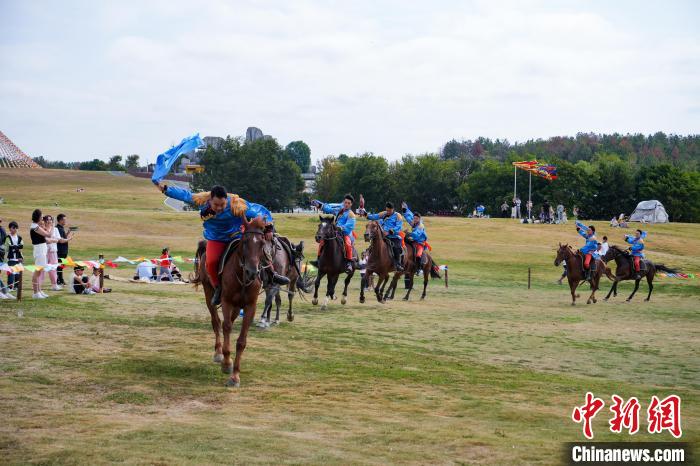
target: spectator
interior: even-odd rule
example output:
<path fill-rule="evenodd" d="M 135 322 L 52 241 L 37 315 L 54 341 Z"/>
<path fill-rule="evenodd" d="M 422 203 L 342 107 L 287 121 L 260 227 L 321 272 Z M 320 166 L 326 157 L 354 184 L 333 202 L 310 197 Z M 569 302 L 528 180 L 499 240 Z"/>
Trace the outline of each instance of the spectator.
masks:
<path fill-rule="evenodd" d="M 60 239 L 57 245 L 57 251 L 58 259 L 65 259 L 68 257 L 69 243 L 73 238 L 73 233 L 68 227 L 68 231 L 66 231 L 67 227 L 67 220 L 65 214 L 61 213 L 56 218 L 56 227 L 59 233 Z M 57 281 L 58 285 L 65 285 L 63 274 L 63 265 L 57 269 Z"/>
<path fill-rule="evenodd" d="M 24 247 L 22 237 L 18 235 L 18 223 L 12 220 L 9 224 L 9 235 L 7 238 L 7 260 L 9 266 L 14 266 L 23 262 L 22 248 Z M 19 285 L 17 285 L 19 278 L 19 273 L 10 273 L 8 277 L 8 288 L 12 291 Z"/>
<path fill-rule="evenodd" d="M 90 289 L 96 293 L 108 293 L 112 291 L 110 288 L 100 287 L 100 267 L 93 267 L 93 273 L 89 280 Z"/>
<path fill-rule="evenodd" d="M 520 219 L 521 217 L 521 199 L 517 196 L 513 198 L 513 202 L 515 207 L 515 218 Z"/>
<path fill-rule="evenodd" d="M 549 210 L 548 216 L 549 220 L 549 223 L 556 223 L 555 216 L 555 212 L 553 206 L 550 205 Z"/>
<path fill-rule="evenodd" d="M 7 236 L 7 233 L 2 224 L 2 218 L 0 218 L 0 256 L 1 254 L 4 259 L 5 253 L 5 244 Z"/>
<path fill-rule="evenodd" d="M 88 277 L 84 276 L 84 267 L 80 266 L 74 266 L 74 273 L 72 283 L 73 291 L 77 294 L 95 294 L 95 291 L 92 290 L 90 286 Z"/>
<path fill-rule="evenodd" d="M 545 198 L 544 204 L 543 202 L 542 208 L 544 215 L 544 221 L 545 223 L 549 223 L 551 219 L 550 214 L 550 206 L 549 202 Z"/>
<path fill-rule="evenodd" d="M 532 210 L 533 204 L 531 200 L 528 200 L 526 204 L 528 214 L 528 218 L 531 219 L 532 217 Z"/>
<path fill-rule="evenodd" d="M 158 278 L 158 281 L 162 281 L 165 276 L 171 283 L 173 280 L 172 274 L 170 268 L 172 261 L 169 252 L 169 248 L 165 247 L 162 251 L 160 258 L 160 270 Z"/>
<path fill-rule="evenodd" d="M 603 240 L 601 244 L 600 253 L 601 258 L 605 256 L 607 253 L 609 249 L 608 239 L 607 236 L 603 236 Z"/>
<path fill-rule="evenodd" d="M 557 223 L 562 223 L 563 219 L 564 207 L 560 202 L 557 206 L 556 211 L 556 219 Z"/>
<path fill-rule="evenodd" d="M 580 212 L 578 207 L 576 206 L 574 206 L 572 212 L 573 215 L 575 220 L 578 220 L 580 215 Z"/>
<path fill-rule="evenodd" d="M 501 217 L 503 218 L 507 218 L 508 216 L 508 212 L 510 209 L 509 205 L 508 205 L 507 201 L 504 200 L 503 204 L 501 206 Z"/>
<path fill-rule="evenodd" d="M 619 227 L 619 223 L 618 222 L 617 217 L 613 217 L 610 221 L 610 227 L 617 228 L 615 227 Z"/>
<path fill-rule="evenodd" d="M 152 263 L 147 260 L 145 260 L 140 263 L 137 266 L 136 274 L 134 278 L 143 281 L 151 281 L 156 279 L 155 273 L 155 269 Z"/>
<path fill-rule="evenodd" d="M 43 268 L 47 266 L 47 255 L 48 251 L 47 244 L 47 238 L 50 238 L 51 234 L 45 227 L 42 217 L 42 213 L 40 209 L 35 209 L 32 214 L 32 222 L 30 226 L 30 236 L 33 247 L 33 251 L 34 265 L 41 268 L 40 270 L 35 270 L 32 275 L 32 282 L 33 292 L 32 297 L 35 299 L 44 299 L 49 297 L 41 289 L 44 278 L 44 272 Z"/>
<path fill-rule="evenodd" d="M 618 226 L 621 228 L 629 228 L 624 213 L 621 213 L 618 218 Z"/>
<path fill-rule="evenodd" d="M 52 266 L 56 266 L 56 269 L 49 270 L 48 274 L 51 282 L 53 291 L 59 291 L 63 288 L 57 283 L 57 267 L 59 263 L 58 261 L 57 248 L 58 241 L 61 239 L 58 230 L 54 225 L 53 216 L 47 215 L 43 217 L 43 219 L 47 231 L 51 232 L 51 236 L 47 238 L 47 265 Z"/>

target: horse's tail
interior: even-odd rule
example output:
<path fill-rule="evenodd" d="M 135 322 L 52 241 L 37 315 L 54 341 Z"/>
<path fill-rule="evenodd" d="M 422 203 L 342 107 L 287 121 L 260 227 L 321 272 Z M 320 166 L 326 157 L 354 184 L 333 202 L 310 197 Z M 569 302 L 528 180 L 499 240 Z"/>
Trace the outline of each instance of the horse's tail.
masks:
<path fill-rule="evenodd" d="M 433 278 L 438 278 L 438 279 L 442 278 L 439 272 L 439 266 L 437 265 L 432 257 L 430 257 L 430 277 Z M 448 285 L 448 274 L 446 269 L 445 271 L 444 277 L 445 281 L 445 286 L 447 289 Z"/>
<path fill-rule="evenodd" d="M 207 240 L 200 240 L 195 255 L 194 269 L 192 273 L 190 273 L 189 278 L 190 282 L 196 289 L 202 284 L 203 278 L 200 273 L 200 265 L 202 257 L 206 250 Z"/>
<path fill-rule="evenodd" d="M 675 274 L 680 272 L 680 270 L 670 268 L 662 264 L 654 264 L 655 269 L 658 271 Z"/>
<path fill-rule="evenodd" d="M 298 277 L 296 283 L 296 287 L 301 298 L 305 293 L 309 293 L 315 280 L 315 276 L 310 274 L 306 269 L 302 274 L 302 275 Z"/>

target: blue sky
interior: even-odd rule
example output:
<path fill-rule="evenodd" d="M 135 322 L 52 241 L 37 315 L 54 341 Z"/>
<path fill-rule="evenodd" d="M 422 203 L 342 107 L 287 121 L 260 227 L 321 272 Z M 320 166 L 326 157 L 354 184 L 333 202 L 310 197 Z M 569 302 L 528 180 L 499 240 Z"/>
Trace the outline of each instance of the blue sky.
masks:
<path fill-rule="evenodd" d="M 405 154 L 435 151 L 450 138 L 499 137 L 515 141 L 587 131 L 699 133 L 700 116 L 700 2 L 504 1 L 407 2 L 403 1 L 307 2 L 149 0 L 145 1 L 0 1 L 0 128 L 28 154 L 56 160 L 75 160 L 135 153 L 153 162 L 155 155 L 194 131 L 206 135 L 243 135 L 247 126 L 257 126 L 283 144 L 301 138 L 311 146 L 313 159 L 332 154 L 370 151 L 396 160 Z"/>

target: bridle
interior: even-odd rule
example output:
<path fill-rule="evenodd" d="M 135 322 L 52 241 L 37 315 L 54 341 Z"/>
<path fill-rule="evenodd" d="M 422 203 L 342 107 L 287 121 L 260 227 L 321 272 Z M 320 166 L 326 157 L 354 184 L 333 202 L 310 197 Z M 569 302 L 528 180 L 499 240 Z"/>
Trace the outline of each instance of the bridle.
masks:
<path fill-rule="evenodd" d="M 246 271 L 245 266 L 245 261 L 247 256 L 246 251 L 246 243 L 243 238 L 247 235 L 260 235 L 264 241 L 265 231 L 260 228 L 248 228 L 242 233 L 241 238 L 242 245 L 241 246 L 241 257 L 239 260 L 239 264 L 241 272 L 242 278 L 239 277 L 238 274 L 234 274 L 239 284 L 245 289 L 253 283 L 258 277 L 261 271 L 267 268 L 272 267 L 272 263 L 261 267 L 259 262 L 256 268 L 256 272 L 249 281 L 246 281 L 245 275 Z"/>

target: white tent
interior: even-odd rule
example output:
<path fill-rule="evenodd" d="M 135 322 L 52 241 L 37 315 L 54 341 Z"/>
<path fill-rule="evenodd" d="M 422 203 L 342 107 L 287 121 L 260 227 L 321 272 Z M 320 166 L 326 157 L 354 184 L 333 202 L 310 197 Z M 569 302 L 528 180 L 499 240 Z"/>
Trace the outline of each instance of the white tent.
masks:
<path fill-rule="evenodd" d="M 635 210 L 628 220 L 634 222 L 657 223 L 669 223 L 668 215 L 662 203 L 657 200 L 650 200 L 646 201 L 643 201 L 638 204 Z"/>

